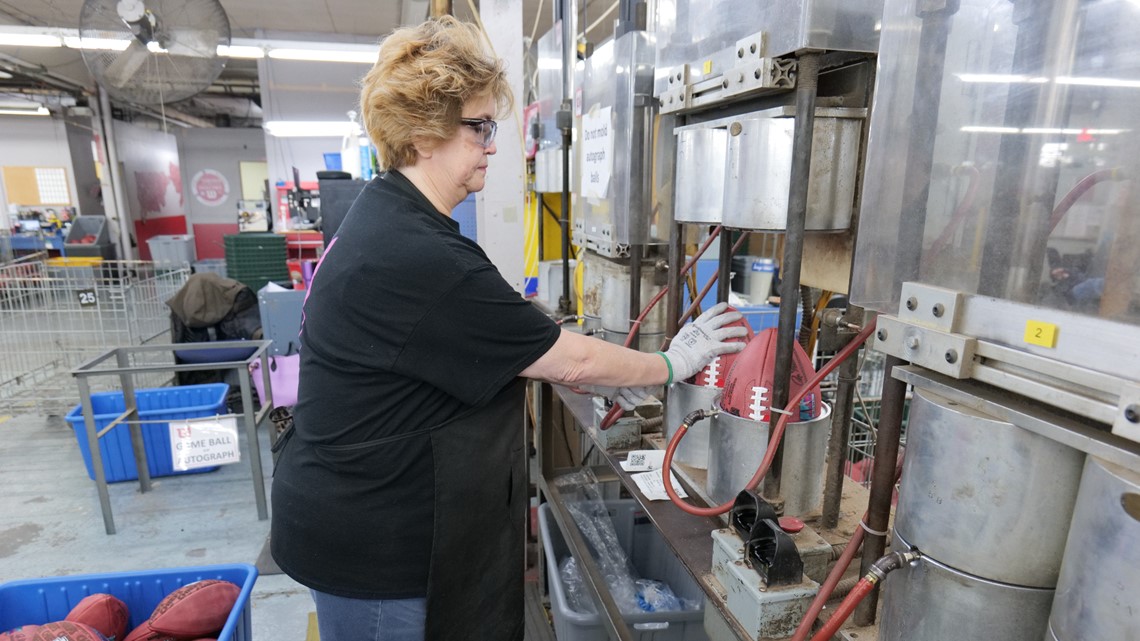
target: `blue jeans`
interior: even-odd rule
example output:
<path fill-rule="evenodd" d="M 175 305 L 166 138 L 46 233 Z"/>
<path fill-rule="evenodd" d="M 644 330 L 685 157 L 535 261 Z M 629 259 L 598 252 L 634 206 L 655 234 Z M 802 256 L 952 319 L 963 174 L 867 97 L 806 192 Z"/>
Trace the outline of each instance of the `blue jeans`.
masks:
<path fill-rule="evenodd" d="M 423 641 L 425 633 L 426 598 L 370 600 L 347 598 L 311 590 L 316 605 L 319 631 L 321 641 Z"/>

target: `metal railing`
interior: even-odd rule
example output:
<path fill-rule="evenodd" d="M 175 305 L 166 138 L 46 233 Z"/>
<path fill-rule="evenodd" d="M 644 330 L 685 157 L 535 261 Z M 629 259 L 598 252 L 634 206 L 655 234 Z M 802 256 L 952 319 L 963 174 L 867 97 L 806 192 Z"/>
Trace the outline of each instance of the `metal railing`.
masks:
<path fill-rule="evenodd" d="M 49 258 L 41 253 L 0 264 L 0 379 L 0 413 L 64 414 L 78 402 L 69 372 L 79 364 L 111 348 L 169 342 L 170 312 L 164 302 L 178 292 L 189 276 L 189 269 L 156 270 L 152 263 L 139 261 L 106 261 L 95 258 Z M 138 380 L 139 386 L 159 387 L 170 383 L 171 375 L 154 373 Z"/>

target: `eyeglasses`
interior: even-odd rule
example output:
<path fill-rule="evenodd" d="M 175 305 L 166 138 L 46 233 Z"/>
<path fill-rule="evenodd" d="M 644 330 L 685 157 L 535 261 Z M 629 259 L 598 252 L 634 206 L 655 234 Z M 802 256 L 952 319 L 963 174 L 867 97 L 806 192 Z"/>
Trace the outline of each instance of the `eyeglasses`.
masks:
<path fill-rule="evenodd" d="M 497 130 L 497 122 L 492 119 L 476 119 L 462 118 L 459 122 L 463 125 L 472 128 L 480 137 L 479 144 L 485 148 L 489 147 L 493 142 L 495 138 Z"/>

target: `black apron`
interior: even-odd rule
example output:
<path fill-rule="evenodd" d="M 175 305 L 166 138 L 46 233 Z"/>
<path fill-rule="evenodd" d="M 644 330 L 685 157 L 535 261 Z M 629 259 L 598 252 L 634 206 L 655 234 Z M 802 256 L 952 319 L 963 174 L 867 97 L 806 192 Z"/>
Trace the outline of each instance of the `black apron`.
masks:
<path fill-rule="evenodd" d="M 427 641 L 474 640 L 522 641 L 524 632 L 524 528 L 527 500 L 526 496 L 523 421 L 525 380 L 518 379 L 486 406 L 431 430 L 435 473 L 434 526 L 427 596 L 426 636 Z"/>

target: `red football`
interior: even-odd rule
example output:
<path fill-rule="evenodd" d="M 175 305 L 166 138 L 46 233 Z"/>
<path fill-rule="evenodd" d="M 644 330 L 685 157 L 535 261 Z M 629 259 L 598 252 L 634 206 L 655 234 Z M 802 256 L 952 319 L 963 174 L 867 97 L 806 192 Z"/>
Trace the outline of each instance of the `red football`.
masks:
<path fill-rule="evenodd" d="M 32 641 L 105 641 L 104 637 L 95 629 L 82 623 L 67 621 L 60 621 L 41 625 L 31 638 Z"/>
<path fill-rule="evenodd" d="M 40 626 L 36 625 L 28 625 L 10 630 L 4 633 L 0 633 L 0 641 L 31 641 L 31 640 Z"/>
<path fill-rule="evenodd" d="M 734 415 L 761 422 L 768 422 L 775 369 L 776 347 L 776 329 L 770 328 L 761 332 L 740 352 L 728 374 L 721 402 L 723 409 Z M 810 359 L 800 344 L 794 341 L 794 347 L 790 386 L 790 395 L 798 394 L 814 374 Z M 809 420 L 818 416 L 821 410 L 822 397 L 818 384 L 801 400 L 799 417 L 793 417 L 792 422 Z"/>
<path fill-rule="evenodd" d="M 122 641 L 126 632 L 129 619 L 128 607 L 120 600 L 112 595 L 99 593 L 90 595 L 81 600 L 70 612 L 64 620 L 85 624 L 97 630 L 110 641 Z"/>
<path fill-rule="evenodd" d="M 240 587 L 227 581 L 213 580 L 203 580 L 182 587 L 168 595 L 159 603 L 149 618 L 150 628 L 154 631 L 185 639 L 191 639 L 213 635 L 223 628 L 233 608 L 240 593 Z"/>
<path fill-rule="evenodd" d="M 126 636 L 122 641 L 177 641 L 174 637 L 166 634 L 156 632 L 151 629 L 148 622 L 144 621 Z"/>
<path fill-rule="evenodd" d="M 699 372 L 686 382 L 703 387 L 710 387 L 723 388 L 729 371 L 741 352 L 737 352 L 718 356 L 711 361 Z M 726 327 L 744 327 L 748 333 L 743 337 L 729 339 L 729 342 L 737 342 L 748 343 L 753 338 L 754 334 L 752 329 L 746 318 L 742 318 L 724 326 Z M 730 306 L 725 311 L 738 311 Z"/>

